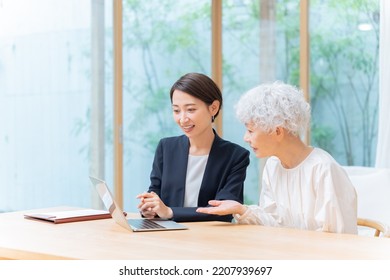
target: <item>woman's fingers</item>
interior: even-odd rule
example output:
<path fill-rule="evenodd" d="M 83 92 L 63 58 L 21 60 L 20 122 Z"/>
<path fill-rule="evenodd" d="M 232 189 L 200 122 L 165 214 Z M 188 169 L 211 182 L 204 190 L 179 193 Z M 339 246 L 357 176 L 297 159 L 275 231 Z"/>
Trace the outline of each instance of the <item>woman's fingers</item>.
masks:
<path fill-rule="evenodd" d="M 222 201 L 218 200 L 211 200 L 207 203 L 209 203 L 209 205 L 213 206 L 217 206 L 221 205 Z"/>

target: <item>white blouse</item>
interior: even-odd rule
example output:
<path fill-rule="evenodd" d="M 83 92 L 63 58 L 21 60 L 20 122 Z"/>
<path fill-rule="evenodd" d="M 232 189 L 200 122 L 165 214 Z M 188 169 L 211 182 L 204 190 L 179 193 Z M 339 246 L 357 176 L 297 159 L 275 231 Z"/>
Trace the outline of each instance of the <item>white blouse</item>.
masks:
<path fill-rule="evenodd" d="M 198 207 L 198 201 L 199 193 L 204 174 L 207 165 L 208 155 L 198 156 L 189 155 L 187 169 L 186 181 L 185 192 L 184 203 L 183 207 Z"/>
<path fill-rule="evenodd" d="M 259 206 L 251 205 L 242 216 L 234 215 L 237 222 L 244 224 L 258 224 L 279 227 L 286 227 L 310 230 L 343 233 L 357 233 L 357 199 L 356 192 L 344 169 L 325 151 L 315 147 L 307 158 L 296 167 L 288 170 L 282 166 L 278 158 L 272 156 L 268 159 L 264 169 Z"/>

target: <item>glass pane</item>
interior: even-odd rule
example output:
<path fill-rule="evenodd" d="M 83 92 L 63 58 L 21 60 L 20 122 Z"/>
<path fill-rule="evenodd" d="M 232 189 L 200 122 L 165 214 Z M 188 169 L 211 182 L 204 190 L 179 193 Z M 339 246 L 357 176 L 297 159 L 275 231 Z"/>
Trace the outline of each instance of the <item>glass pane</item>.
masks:
<path fill-rule="evenodd" d="M 2 0 L 0 6 L 0 162 L 0 211 L 40 208 L 64 205 L 83 207 L 90 207 L 92 202 L 91 187 L 88 176 L 91 169 L 90 139 L 91 89 L 91 0 L 56 1 L 50 0 Z"/>
<path fill-rule="evenodd" d="M 167 1 L 153 0 L 147 1 L 137 0 L 131 1 L 123 1 L 124 16 L 123 20 L 124 96 L 124 209 L 131 211 L 136 211 L 138 202 L 134 197 L 139 193 L 147 190 L 150 183 L 149 177 L 152 165 L 155 149 L 160 138 L 182 134 L 173 120 L 170 103 L 169 92 L 172 85 L 179 77 L 188 72 L 201 72 L 211 76 L 210 58 L 211 54 L 211 40 L 210 1 L 189 0 L 179 1 Z"/>
<path fill-rule="evenodd" d="M 379 15 L 379 0 L 345 0 L 343 1 L 311 1 L 310 14 L 311 85 L 312 123 L 311 139 L 313 145 L 321 147 L 329 152 L 340 163 L 344 165 L 353 165 L 370 166 L 374 165 L 377 136 L 378 86 Z"/>
<path fill-rule="evenodd" d="M 238 122 L 235 117 L 234 106 L 242 94 L 251 88 L 263 82 L 278 80 L 298 84 L 299 76 L 299 1 L 269 1 L 247 0 L 235 1 L 223 1 L 223 60 L 224 114 L 224 135 L 227 139 L 232 140 L 250 150 L 250 146 L 242 140 L 245 130 L 244 125 Z M 258 204 L 259 192 L 259 181 L 264 160 L 259 161 L 251 150 L 251 162 L 248 168 L 247 178 L 245 182 L 245 203 L 250 204 Z"/>

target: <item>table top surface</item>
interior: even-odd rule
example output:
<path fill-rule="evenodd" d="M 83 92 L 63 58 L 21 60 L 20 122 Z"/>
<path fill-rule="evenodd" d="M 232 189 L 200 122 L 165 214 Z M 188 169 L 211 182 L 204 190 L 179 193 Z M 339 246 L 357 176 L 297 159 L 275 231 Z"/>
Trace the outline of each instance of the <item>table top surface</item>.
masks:
<path fill-rule="evenodd" d="M 150 232 L 131 232 L 121 227 L 112 219 L 99 220 L 59 224 L 25 219 L 24 214 L 33 211 L 21 211 L 0 214 L 0 259 L 135 259 L 142 260 L 153 259 L 180 260 L 201 259 L 207 260 L 212 259 L 268 259 L 272 260 L 283 259 L 352 259 L 390 259 L 390 238 L 378 238 L 363 236 L 318 232 L 284 228 L 278 228 L 255 225 L 241 225 L 219 222 L 200 222 L 186 223 L 188 230 Z M 47 212 L 71 209 L 67 207 L 39 209 Z"/>

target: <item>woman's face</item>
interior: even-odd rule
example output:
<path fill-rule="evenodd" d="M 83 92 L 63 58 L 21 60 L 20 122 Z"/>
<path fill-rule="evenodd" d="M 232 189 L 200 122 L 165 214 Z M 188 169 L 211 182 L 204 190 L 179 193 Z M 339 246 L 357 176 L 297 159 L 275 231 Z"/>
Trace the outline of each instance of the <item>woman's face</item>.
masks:
<path fill-rule="evenodd" d="M 215 107 L 214 103 L 219 101 L 214 101 L 212 105 L 208 105 L 201 100 L 191 95 L 181 91 L 175 90 L 172 96 L 172 104 L 173 116 L 175 121 L 183 131 L 189 138 L 194 137 L 200 135 L 204 132 L 212 128 L 212 121 L 211 123 L 212 116 L 216 114 Z"/>
<path fill-rule="evenodd" d="M 275 155 L 275 150 L 277 146 L 277 142 L 275 139 L 275 133 L 268 133 L 259 128 L 255 126 L 253 122 L 250 122 L 245 125 L 247 129 L 244 136 L 244 141 L 248 143 L 255 153 L 257 158 L 262 158 L 271 156 Z"/>

